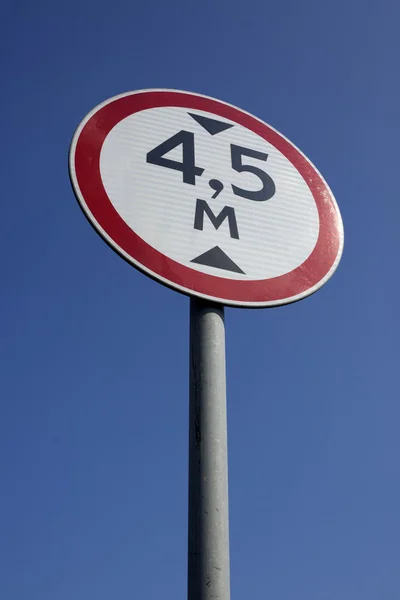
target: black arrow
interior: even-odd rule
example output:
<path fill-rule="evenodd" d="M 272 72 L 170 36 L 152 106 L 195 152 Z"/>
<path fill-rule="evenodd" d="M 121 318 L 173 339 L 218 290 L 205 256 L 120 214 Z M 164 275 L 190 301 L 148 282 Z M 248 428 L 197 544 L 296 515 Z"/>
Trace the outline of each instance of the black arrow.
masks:
<path fill-rule="evenodd" d="M 192 263 L 200 264 L 234 272 L 238 273 L 245 274 L 236 263 L 234 263 L 230 257 L 222 250 L 217 245 L 211 249 L 207 251 L 199 256 L 191 260 Z"/>
<path fill-rule="evenodd" d="M 215 135 L 229 128 L 233 127 L 233 124 L 228 123 L 202 116 L 191 113 L 188 113 L 192 118 L 212 135 Z"/>

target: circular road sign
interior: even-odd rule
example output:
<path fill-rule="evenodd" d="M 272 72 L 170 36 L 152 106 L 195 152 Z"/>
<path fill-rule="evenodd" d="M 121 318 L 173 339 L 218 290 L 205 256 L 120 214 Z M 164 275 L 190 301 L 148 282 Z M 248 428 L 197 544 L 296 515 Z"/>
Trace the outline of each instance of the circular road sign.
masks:
<path fill-rule="evenodd" d="M 315 292 L 332 276 L 340 260 L 343 247 L 343 227 L 339 209 L 327 184 L 314 166 L 294 144 L 266 123 L 238 108 L 210 97 L 182 91 L 156 89 L 125 93 L 101 103 L 84 118 L 75 132 L 70 149 L 70 175 L 76 196 L 87 218 L 108 244 L 130 263 L 151 277 L 181 292 L 232 306 L 253 307 L 275 306 L 299 300 Z"/>

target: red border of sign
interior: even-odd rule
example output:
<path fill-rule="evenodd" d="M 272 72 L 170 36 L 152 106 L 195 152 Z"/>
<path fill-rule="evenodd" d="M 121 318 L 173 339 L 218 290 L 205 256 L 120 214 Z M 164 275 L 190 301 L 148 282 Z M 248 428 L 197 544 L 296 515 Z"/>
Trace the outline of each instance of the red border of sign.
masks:
<path fill-rule="evenodd" d="M 248 306 L 264 306 L 287 303 L 308 295 L 319 289 L 334 271 L 339 261 L 343 243 L 343 233 L 341 217 L 333 196 L 324 180 L 315 168 L 295 146 L 275 130 L 251 115 L 237 108 L 214 99 L 186 92 L 163 90 L 145 90 L 116 97 L 101 105 L 89 114 L 78 129 L 71 146 L 71 176 L 78 199 L 91 222 L 102 235 L 106 234 L 110 239 L 105 238 L 123 257 L 155 278 L 187 294 L 210 298 L 225 304 Z M 181 264 L 164 255 L 144 241 L 127 225 L 114 208 L 104 188 L 100 173 L 100 155 L 103 143 L 109 132 L 123 119 L 141 110 L 169 106 L 206 111 L 230 120 L 244 126 L 274 145 L 294 166 L 304 179 L 312 193 L 318 210 L 320 225 L 318 240 L 310 256 L 298 267 L 287 274 L 264 280 L 232 280 L 202 273 Z"/>

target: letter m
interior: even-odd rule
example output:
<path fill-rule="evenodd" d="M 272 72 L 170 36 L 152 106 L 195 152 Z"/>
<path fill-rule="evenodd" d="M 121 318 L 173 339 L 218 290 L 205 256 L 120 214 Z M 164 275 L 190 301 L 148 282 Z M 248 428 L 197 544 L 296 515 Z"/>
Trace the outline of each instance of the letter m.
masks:
<path fill-rule="evenodd" d="M 216 217 L 212 211 L 207 202 L 197 198 L 194 225 L 194 229 L 203 230 L 204 224 L 204 214 L 206 214 L 215 228 L 218 229 L 225 219 L 228 218 L 229 229 L 231 238 L 239 239 L 238 228 L 234 208 L 226 205 Z"/>

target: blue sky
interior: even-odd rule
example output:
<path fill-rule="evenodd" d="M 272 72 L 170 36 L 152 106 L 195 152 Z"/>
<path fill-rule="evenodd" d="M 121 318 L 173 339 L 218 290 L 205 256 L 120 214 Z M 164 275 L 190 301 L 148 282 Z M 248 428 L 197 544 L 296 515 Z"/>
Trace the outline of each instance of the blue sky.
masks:
<path fill-rule="evenodd" d="M 395 1 L 279 2 L 218 0 L 195 3 L 179 1 L 145 3 L 76 1 L 29 3 L 25 0 L 3 7 L 0 39 L 2 70 L 2 214 L 0 236 L 3 257 L 1 306 L 0 525 L 0 594 L 5 600 L 176 599 L 186 595 L 188 360 L 188 299 L 151 281 L 124 262 L 95 234 L 81 213 L 69 183 L 67 161 L 69 142 L 80 119 L 99 102 L 124 91 L 153 87 L 184 89 L 214 96 L 250 111 L 285 134 L 310 157 L 330 184 L 340 206 L 345 226 L 345 253 L 336 275 L 319 293 L 297 304 L 272 310 L 226 310 L 227 344 L 232 598 L 288 600 L 394 600 L 398 598 L 400 521 L 398 363 L 398 204 L 399 8 Z"/>

